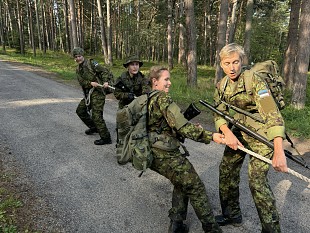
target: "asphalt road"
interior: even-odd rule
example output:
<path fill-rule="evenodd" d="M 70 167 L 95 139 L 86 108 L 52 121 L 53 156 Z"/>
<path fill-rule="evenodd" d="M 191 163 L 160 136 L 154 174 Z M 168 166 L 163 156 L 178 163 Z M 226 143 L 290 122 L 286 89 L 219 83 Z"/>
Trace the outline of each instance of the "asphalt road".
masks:
<path fill-rule="evenodd" d="M 27 177 L 33 182 L 38 195 L 49 203 L 51 210 L 57 213 L 57 220 L 63 227 L 65 232 L 72 232 L 125 233 L 129 232 L 142 233 L 162 233 L 167 232 L 169 220 L 167 216 L 170 205 L 172 187 L 168 180 L 149 170 L 139 179 L 138 172 L 130 165 L 120 166 L 116 163 L 115 152 L 115 115 L 118 103 L 112 98 L 106 100 L 104 117 L 111 132 L 113 140 L 113 145 L 97 146 L 92 143 L 99 135 L 86 136 L 84 132 L 86 128 L 75 114 L 75 109 L 82 96 L 81 90 L 27 71 L 22 67 L 9 64 L 0 60 L 0 136 L 6 139 L 12 151 L 13 158 L 26 173 Z M 271 168 L 269 176 L 270 183 L 277 200 L 277 206 L 281 216 L 281 222 L 282 232 L 306 233 L 310 231 L 309 218 L 310 220 L 310 191 L 307 183 L 291 175 L 276 173 Z M 193 164 L 204 182 L 215 214 L 220 213 L 218 193 L 218 167 L 224 147 L 213 143 L 206 145 L 187 140 L 186 145 L 191 154 L 189 159 Z M 248 188 L 247 175 L 247 168 L 246 163 L 242 170 L 241 187 L 241 205 L 243 213 L 244 222 L 241 227 L 222 227 L 223 231 L 231 233 L 244 232 L 261 232 L 258 216 Z M 191 206 L 186 223 L 190 226 L 190 232 L 201 233 L 202 228 Z M 289 167 L 309 177 L 310 172 L 288 160 Z"/>

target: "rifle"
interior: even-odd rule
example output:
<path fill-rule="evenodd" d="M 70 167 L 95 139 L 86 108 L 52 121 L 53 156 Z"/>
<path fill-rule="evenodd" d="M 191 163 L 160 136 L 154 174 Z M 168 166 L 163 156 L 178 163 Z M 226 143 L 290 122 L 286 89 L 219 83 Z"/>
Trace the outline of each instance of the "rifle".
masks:
<path fill-rule="evenodd" d="M 208 108 L 215 113 L 219 115 L 225 119 L 227 121 L 244 132 L 256 139 L 269 147 L 269 148 L 274 149 L 274 144 L 267 139 L 261 135 L 251 130 L 241 123 L 230 116 L 225 114 L 208 103 L 202 100 L 199 100 L 199 102 L 203 105 Z M 299 157 L 293 156 L 291 152 L 287 150 L 284 150 L 285 156 L 290 159 L 306 168 L 310 169 L 309 167 L 304 160 L 304 159 Z"/>
<path fill-rule="evenodd" d="M 239 113 L 240 113 L 249 117 L 261 123 L 265 123 L 261 116 L 257 116 L 248 112 L 233 105 L 229 104 L 222 100 L 220 100 L 221 102 L 222 103 L 226 105 L 227 107 L 232 109 Z M 287 133 L 285 131 L 285 135 L 287 140 L 290 144 L 292 148 L 296 151 L 299 156 L 301 156 L 300 152 L 298 151 L 293 142 Z"/>
<path fill-rule="evenodd" d="M 190 120 L 199 115 L 201 112 L 195 105 L 194 103 L 191 103 L 188 108 L 187 108 L 183 114 L 184 116 L 187 120 Z"/>
<path fill-rule="evenodd" d="M 184 116 L 188 121 L 199 115 L 201 112 L 195 105 L 194 103 L 191 103 L 188 108 L 187 108 L 183 114 Z M 185 138 L 179 134 L 176 135 L 176 136 L 179 141 L 183 143 L 185 142 Z"/>
<path fill-rule="evenodd" d="M 120 80 L 113 86 L 116 88 L 118 88 L 122 90 L 122 92 L 133 92 Z"/>

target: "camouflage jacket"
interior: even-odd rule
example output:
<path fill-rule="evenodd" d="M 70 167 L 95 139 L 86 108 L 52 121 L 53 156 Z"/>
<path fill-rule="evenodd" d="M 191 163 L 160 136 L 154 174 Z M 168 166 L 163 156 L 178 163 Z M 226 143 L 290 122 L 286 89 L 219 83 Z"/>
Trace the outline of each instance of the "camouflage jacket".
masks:
<path fill-rule="evenodd" d="M 148 80 L 141 72 L 139 72 L 131 78 L 129 73 L 128 71 L 123 73 L 122 74 L 118 79 L 117 79 L 115 83 L 117 83 L 121 81 L 127 90 L 123 90 L 117 87 L 115 88 L 114 95 L 119 102 L 119 107 L 120 109 L 129 104 L 129 103 L 133 100 L 128 98 L 130 92 L 131 93 L 132 93 L 137 97 L 150 91 L 150 88 Z"/>
<path fill-rule="evenodd" d="M 98 82 L 99 84 L 103 84 L 104 82 L 108 82 L 111 86 L 113 82 L 113 75 L 108 68 L 99 64 L 95 61 L 91 59 L 87 60 L 86 58 L 83 63 L 79 64 L 76 69 L 76 73 L 78 81 L 82 88 L 84 92 L 84 94 L 87 94 L 92 87 L 91 82 Z M 97 87 L 94 91 L 101 93 L 105 95 L 107 90 L 103 91 L 102 92 L 103 88 Z"/>
<path fill-rule="evenodd" d="M 212 141 L 212 132 L 204 130 L 204 129 L 193 124 L 186 119 L 181 112 L 181 110 L 173 101 L 169 95 L 164 92 L 159 92 L 150 98 L 148 108 L 149 115 L 148 122 L 148 130 L 150 133 L 155 132 L 158 134 L 163 134 L 175 138 L 176 136 L 176 132 L 180 134 L 184 137 L 200 142 L 209 143 Z"/>
<path fill-rule="evenodd" d="M 222 111 L 232 116 L 251 129 L 268 138 L 268 140 L 273 140 L 274 138 L 279 136 L 285 138 L 285 130 L 283 118 L 276 104 L 266 83 L 261 78 L 256 75 L 253 76 L 252 95 L 248 94 L 245 88 L 244 81 L 244 73 L 241 73 L 237 81 L 232 83 L 226 75 L 218 84 L 214 94 L 214 100 L 218 110 Z M 227 105 L 223 104 L 220 100 L 222 100 L 229 104 L 251 113 L 262 118 L 264 123 L 261 123 L 251 118 L 240 113 L 237 113 L 231 110 Z M 218 131 L 220 126 L 227 123 L 225 119 L 215 114 L 215 126 Z"/>

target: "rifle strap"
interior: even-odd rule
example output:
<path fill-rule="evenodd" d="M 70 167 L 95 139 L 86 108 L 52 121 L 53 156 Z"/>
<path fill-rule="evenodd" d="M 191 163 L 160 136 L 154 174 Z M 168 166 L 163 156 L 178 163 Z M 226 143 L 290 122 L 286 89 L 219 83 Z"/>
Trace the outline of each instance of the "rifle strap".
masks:
<path fill-rule="evenodd" d="M 292 148 L 296 151 L 299 156 L 301 156 L 300 152 L 298 151 L 293 142 L 287 133 L 285 133 L 287 141 L 289 142 Z"/>
<path fill-rule="evenodd" d="M 244 82 L 245 88 L 247 93 L 252 96 L 253 94 L 252 89 L 252 85 L 254 73 L 252 70 L 245 70 L 244 73 Z"/>

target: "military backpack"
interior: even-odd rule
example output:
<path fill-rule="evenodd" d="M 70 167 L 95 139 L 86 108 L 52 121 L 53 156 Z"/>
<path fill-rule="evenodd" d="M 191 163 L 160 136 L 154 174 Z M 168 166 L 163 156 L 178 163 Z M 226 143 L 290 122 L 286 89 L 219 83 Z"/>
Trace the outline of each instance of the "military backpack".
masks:
<path fill-rule="evenodd" d="M 275 101 L 279 109 L 282 110 L 285 106 L 284 95 L 283 93 L 285 84 L 283 79 L 280 75 L 279 70 L 279 68 L 276 62 L 272 60 L 267 60 L 267 61 L 256 63 L 251 69 L 247 70 L 244 71 L 245 79 L 245 88 L 247 92 L 251 95 L 253 94 L 252 91 L 252 79 L 254 75 L 255 74 L 261 78 L 266 82 Z"/>
<path fill-rule="evenodd" d="M 159 92 L 157 91 L 150 92 L 152 93 L 142 95 L 136 98 L 128 105 L 127 105 L 122 109 L 118 110 L 116 115 L 116 119 L 118 126 L 118 143 L 116 151 L 118 163 L 122 165 L 132 161 L 133 167 L 142 172 L 149 168 L 153 160 L 151 149 L 151 145 L 150 141 L 147 127 L 148 123 L 148 111 L 147 107 L 150 98 Z"/>

